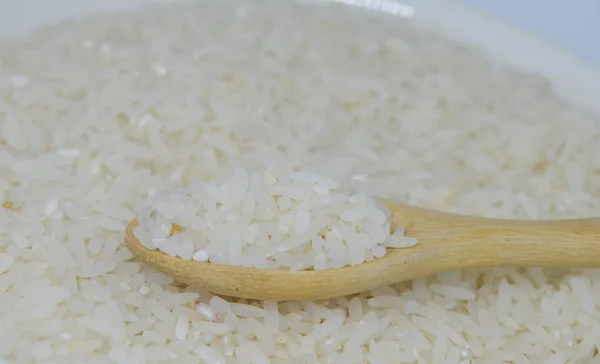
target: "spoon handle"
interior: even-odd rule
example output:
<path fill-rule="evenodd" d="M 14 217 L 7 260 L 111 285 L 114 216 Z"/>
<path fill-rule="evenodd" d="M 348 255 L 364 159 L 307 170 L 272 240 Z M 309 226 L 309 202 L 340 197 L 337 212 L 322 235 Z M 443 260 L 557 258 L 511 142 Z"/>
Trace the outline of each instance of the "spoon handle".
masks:
<path fill-rule="evenodd" d="M 468 255 L 471 259 L 470 263 L 484 266 L 489 265 L 529 266 L 553 268 L 579 267 L 583 268 L 600 267 L 600 219 L 583 219 L 579 220 L 540 221 L 533 222 L 527 221 L 494 221 L 484 225 L 456 227 L 455 233 L 457 237 L 461 235 L 473 242 L 467 248 Z"/>
<path fill-rule="evenodd" d="M 428 251 L 433 253 L 441 259 L 440 263 L 450 269 L 472 267 L 499 266 L 522 266 L 557 268 L 577 267 L 584 268 L 600 267 L 600 218 L 560 220 L 512 220 L 472 217 L 422 209 L 418 211 L 410 210 L 410 224 L 407 228 L 407 235 L 416 237 L 423 252 Z M 401 209 L 394 217 L 399 225 L 404 217 Z"/>

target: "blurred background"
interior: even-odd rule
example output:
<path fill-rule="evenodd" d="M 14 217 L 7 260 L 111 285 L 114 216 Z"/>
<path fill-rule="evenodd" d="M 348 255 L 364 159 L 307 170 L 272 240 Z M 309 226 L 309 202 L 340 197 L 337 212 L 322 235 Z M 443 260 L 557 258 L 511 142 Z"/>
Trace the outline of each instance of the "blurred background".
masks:
<path fill-rule="evenodd" d="M 553 41 L 600 66 L 600 0 L 454 0 L 471 6 L 481 11 L 492 15 L 499 19 L 516 24 L 522 27 L 527 28 L 540 36 Z"/>

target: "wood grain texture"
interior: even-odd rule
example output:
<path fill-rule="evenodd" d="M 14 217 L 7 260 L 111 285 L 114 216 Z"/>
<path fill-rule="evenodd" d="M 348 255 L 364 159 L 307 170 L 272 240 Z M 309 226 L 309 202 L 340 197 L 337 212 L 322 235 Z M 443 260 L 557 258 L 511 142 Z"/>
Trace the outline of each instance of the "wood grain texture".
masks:
<path fill-rule="evenodd" d="M 538 221 L 491 219 L 453 214 L 384 201 L 392 213 L 392 227 L 405 226 L 407 236 L 415 237 L 420 241 L 414 247 L 403 249 L 388 249 L 386 256 L 358 266 L 331 270 L 313 271 L 264 270 L 199 262 L 171 257 L 157 250 L 151 251 L 142 246 L 132 233 L 138 222 L 134 220 L 126 227 L 126 239 L 129 250 L 139 260 L 146 263 L 184 283 L 200 286 L 215 294 L 254 299 L 289 300 L 311 300 L 331 298 L 366 291 L 377 287 L 445 271 L 477 267 L 508 266 L 560 268 L 577 267 L 583 268 L 600 267 L 600 219 L 583 219 Z"/>

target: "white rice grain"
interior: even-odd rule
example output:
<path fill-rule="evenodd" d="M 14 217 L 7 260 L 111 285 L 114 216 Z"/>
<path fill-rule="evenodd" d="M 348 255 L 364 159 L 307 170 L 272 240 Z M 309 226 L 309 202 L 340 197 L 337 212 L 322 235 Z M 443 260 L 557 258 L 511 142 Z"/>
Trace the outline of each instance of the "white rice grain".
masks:
<path fill-rule="evenodd" d="M 175 335 L 176 339 L 181 340 L 185 340 L 188 334 L 190 324 L 188 320 L 185 316 L 181 315 L 177 319 L 175 326 Z"/>

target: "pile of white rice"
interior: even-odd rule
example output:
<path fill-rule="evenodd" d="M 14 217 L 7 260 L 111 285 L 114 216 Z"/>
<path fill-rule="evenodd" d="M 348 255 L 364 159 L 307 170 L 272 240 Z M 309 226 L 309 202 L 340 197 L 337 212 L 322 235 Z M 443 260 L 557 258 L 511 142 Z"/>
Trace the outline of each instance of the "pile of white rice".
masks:
<path fill-rule="evenodd" d="M 305 171 L 282 172 L 267 169 L 251 173 L 242 168 L 237 168 L 220 183 L 213 180 L 188 187 L 152 193 L 137 218 L 139 225 L 133 231 L 136 238 L 148 249 L 161 251 L 171 256 L 203 262 L 253 267 L 261 269 L 322 270 L 358 265 L 386 255 L 386 247 L 399 248 L 411 247 L 418 242 L 415 238 L 405 236 L 404 228 L 396 226 L 390 236 L 391 213 L 384 204 L 361 191 L 346 193 L 329 177 Z"/>
<path fill-rule="evenodd" d="M 124 244 L 124 229 L 150 192 L 209 180 L 236 166 L 297 170 L 305 166 L 339 180 L 354 180 L 354 186 L 378 196 L 435 208 L 489 216 L 539 218 L 593 215 L 600 206 L 600 117 L 577 109 L 554 95 L 545 79 L 504 69 L 474 51 L 410 27 L 405 20 L 340 5 L 303 7 L 279 0 L 220 0 L 68 22 L 39 32 L 21 41 L 0 43 L 0 313 L 0 359 L 12 363 L 222 363 L 550 363 L 596 363 L 600 336 L 600 272 L 593 270 L 561 271 L 504 268 L 445 273 L 356 295 L 319 302 L 263 302 L 228 299 L 173 285 L 171 279 L 132 259 Z"/>

